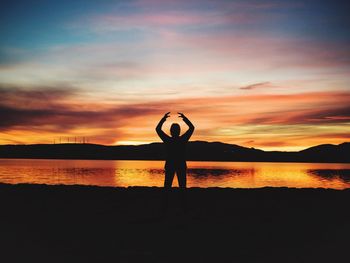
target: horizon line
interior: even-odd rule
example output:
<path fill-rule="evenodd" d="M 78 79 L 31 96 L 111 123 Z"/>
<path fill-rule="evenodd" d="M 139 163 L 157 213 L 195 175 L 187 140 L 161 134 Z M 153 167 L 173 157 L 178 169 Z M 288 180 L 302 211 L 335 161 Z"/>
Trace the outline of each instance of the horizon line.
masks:
<path fill-rule="evenodd" d="M 157 143 L 162 144 L 162 142 L 158 141 L 157 142 L 153 142 L 138 144 L 123 144 L 109 145 L 94 143 L 78 143 L 74 142 L 56 143 L 46 143 L 26 144 L 0 144 L 0 148 L 2 146 L 23 146 L 44 145 L 96 145 L 108 147 L 132 146 L 137 146 L 148 145 Z M 298 152 L 311 148 L 323 145 L 329 145 L 338 146 L 346 143 L 350 143 L 350 142 L 345 141 L 341 143 L 337 144 L 326 143 L 322 144 L 315 145 L 304 148 L 300 150 L 294 151 L 272 150 L 263 150 L 259 148 L 242 146 L 243 145 L 229 143 L 218 141 L 212 141 L 196 140 L 192 140 L 194 141 L 189 141 L 189 143 L 197 142 L 212 143 L 219 143 L 224 144 L 233 145 L 250 149 L 254 149 L 259 150 L 266 152 Z"/>

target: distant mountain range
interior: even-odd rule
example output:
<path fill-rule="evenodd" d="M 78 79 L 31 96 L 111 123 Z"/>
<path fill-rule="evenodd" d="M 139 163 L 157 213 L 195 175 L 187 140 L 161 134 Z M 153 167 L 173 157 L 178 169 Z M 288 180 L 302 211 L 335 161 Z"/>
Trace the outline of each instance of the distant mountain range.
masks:
<path fill-rule="evenodd" d="M 210 161 L 245 161 L 268 162 L 333 162 L 350 163 L 350 143 L 346 142 L 338 145 L 326 144 L 316 146 L 297 152 L 265 151 L 253 148 L 248 148 L 233 144 L 229 144 L 218 142 L 194 141 L 188 143 L 187 150 L 187 160 Z M 136 160 L 164 160 L 165 154 L 165 149 L 163 143 L 151 143 L 151 144 L 123 146 L 108 146 L 93 144 L 46 144 L 24 145 L 0 145 L 0 158 L 29 158 L 52 159 L 81 159 Z"/>

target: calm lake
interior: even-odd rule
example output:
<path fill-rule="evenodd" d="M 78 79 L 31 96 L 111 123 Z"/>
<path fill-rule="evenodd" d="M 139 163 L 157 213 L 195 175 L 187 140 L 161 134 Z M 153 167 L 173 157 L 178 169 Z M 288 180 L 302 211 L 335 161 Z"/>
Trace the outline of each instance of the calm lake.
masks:
<path fill-rule="evenodd" d="M 109 160 L 54 160 L 32 159 L 0 159 L 0 182 L 13 184 L 22 183 L 49 184 L 70 184 L 125 187 L 130 186 L 162 186 L 164 178 L 163 171 L 164 161 L 131 161 Z M 275 187 L 320 188 L 328 188 L 339 189 L 350 188 L 350 164 L 292 163 L 217 162 L 188 162 L 188 187 L 221 187 L 244 188 L 255 188 L 269 186 Z M 178 186 L 177 178 L 175 178 L 172 186 Z"/>

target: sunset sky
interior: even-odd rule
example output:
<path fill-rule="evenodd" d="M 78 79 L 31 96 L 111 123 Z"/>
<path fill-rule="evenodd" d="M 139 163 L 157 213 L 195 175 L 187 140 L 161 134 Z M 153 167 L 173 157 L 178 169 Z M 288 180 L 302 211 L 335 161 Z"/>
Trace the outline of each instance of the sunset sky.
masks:
<path fill-rule="evenodd" d="M 0 144 L 58 143 L 60 136 L 65 143 L 68 138 L 87 136 L 89 142 L 109 145 L 149 143 L 159 141 L 154 128 L 165 112 L 171 111 L 173 115 L 163 127 L 167 131 L 172 122 L 179 122 L 184 130 L 185 126 L 175 113 L 179 111 L 185 113 L 197 128 L 191 140 L 219 141 L 268 150 L 298 150 L 318 144 L 329 143 L 338 144 L 350 140 L 350 5 L 345 1 L 211 1 L 188 0 L 184 1 L 150 0 L 126 1 L 69 1 L 1 1 L 0 16 Z"/>

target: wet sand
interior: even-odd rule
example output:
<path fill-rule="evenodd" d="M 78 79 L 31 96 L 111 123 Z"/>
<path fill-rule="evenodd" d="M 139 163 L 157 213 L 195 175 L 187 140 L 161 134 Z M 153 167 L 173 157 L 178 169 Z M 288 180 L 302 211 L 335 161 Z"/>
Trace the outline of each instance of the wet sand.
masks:
<path fill-rule="evenodd" d="M 350 232 L 350 190 L 300 189 L 276 188 L 244 189 L 214 188 L 187 188 L 188 212 L 182 210 L 178 188 L 171 192 L 168 212 L 162 212 L 161 207 L 163 192 L 161 188 L 147 187 L 114 188 L 106 187 L 27 185 L 14 185 L 0 184 L 1 228 L 0 243 L 1 253 L 0 258 L 1 262 L 294 262 L 344 262 L 349 259 L 348 252 Z"/>

